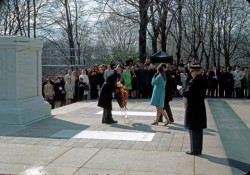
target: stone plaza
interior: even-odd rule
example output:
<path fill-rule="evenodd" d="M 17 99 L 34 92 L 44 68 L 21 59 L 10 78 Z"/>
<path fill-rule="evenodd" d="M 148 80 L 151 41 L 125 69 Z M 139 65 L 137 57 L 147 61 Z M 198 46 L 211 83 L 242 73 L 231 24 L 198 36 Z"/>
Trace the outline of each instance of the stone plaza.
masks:
<path fill-rule="evenodd" d="M 239 175 L 247 174 L 250 169 L 250 134 L 249 130 L 250 124 L 250 100 L 224 99 L 206 99 L 206 103 L 208 128 L 204 130 L 203 155 L 199 156 L 193 156 L 185 154 L 189 147 L 189 134 L 184 128 L 184 107 L 182 98 L 174 98 L 170 104 L 173 114 L 175 122 L 167 126 L 163 126 L 164 122 L 156 126 L 149 125 L 154 120 L 156 112 L 155 107 L 151 106 L 149 99 L 129 99 L 127 114 L 129 119 L 124 119 L 116 101 L 113 101 L 113 117 L 119 123 L 109 125 L 101 124 L 101 120 L 102 108 L 97 107 L 97 100 L 88 100 L 76 103 L 52 110 L 52 117 L 28 124 L 22 125 L 1 125 L 0 130 L 0 174 L 20 174 L 24 175 L 28 174 L 59 175 L 63 174 L 72 175 L 171 175 L 183 174 L 188 175 L 228 175 L 232 174 Z"/>

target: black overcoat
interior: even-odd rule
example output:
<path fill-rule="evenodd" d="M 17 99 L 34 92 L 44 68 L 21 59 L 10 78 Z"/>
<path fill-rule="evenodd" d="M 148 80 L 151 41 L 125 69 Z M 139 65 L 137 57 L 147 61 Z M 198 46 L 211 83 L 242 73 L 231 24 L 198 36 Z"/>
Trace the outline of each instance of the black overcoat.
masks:
<path fill-rule="evenodd" d="M 205 79 L 200 75 L 197 75 L 195 78 L 190 80 L 186 90 L 183 91 L 183 96 L 187 98 L 187 107 L 186 105 L 184 124 L 185 128 L 190 130 L 197 129 L 202 129 L 207 128 L 206 110 L 204 101 L 206 94 L 207 83 Z"/>
<path fill-rule="evenodd" d="M 167 71 L 165 71 L 166 78 L 167 80 L 165 90 L 165 103 L 169 103 L 169 101 L 172 101 L 172 83 L 170 73 L 167 69 Z"/>
<path fill-rule="evenodd" d="M 98 106 L 103 108 L 112 110 L 112 94 L 115 90 L 116 86 L 116 82 L 118 75 L 116 71 L 114 70 L 113 70 L 109 72 L 105 81 L 102 86 L 101 91 L 100 97 L 98 101 Z"/>

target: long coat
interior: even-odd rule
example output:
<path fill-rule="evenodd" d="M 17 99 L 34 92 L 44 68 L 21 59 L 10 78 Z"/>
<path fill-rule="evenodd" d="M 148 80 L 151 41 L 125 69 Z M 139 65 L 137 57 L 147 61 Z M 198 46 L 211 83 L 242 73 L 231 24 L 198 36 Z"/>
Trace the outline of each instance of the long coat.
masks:
<path fill-rule="evenodd" d="M 184 124 L 185 128 L 190 130 L 197 129 L 202 129 L 207 128 L 206 110 L 204 100 L 206 95 L 206 91 L 207 85 L 206 81 L 201 75 L 197 75 L 195 78 L 190 80 L 187 89 L 183 91 L 183 96 L 187 98 L 187 107 L 186 105 Z"/>
<path fill-rule="evenodd" d="M 165 90 L 166 82 L 160 73 L 158 76 L 152 78 L 152 80 L 151 84 L 154 86 L 150 104 L 159 108 L 164 108 L 165 94 Z"/>
<path fill-rule="evenodd" d="M 132 88 L 132 80 L 131 73 L 130 72 L 125 70 L 122 75 L 123 77 L 124 83 L 124 87 L 125 85 L 127 90 L 131 90 Z"/>
<path fill-rule="evenodd" d="M 169 101 L 172 101 L 172 84 L 171 77 L 169 71 L 165 71 L 166 78 L 167 80 L 165 90 L 165 103 L 169 103 Z"/>
<path fill-rule="evenodd" d="M 68 99 L 73 99 L 73 96 L 74 88 L 73 88 L 71 83 L 66 82 L 65 87 L 66 94 L 65 98 Z"/>
<path fill-rule="evenodd" d="M 234 88 L 241 88 L 241 81 L 244 77 L 244 75 L 243 71 L 239 70 L 237 70 L 233 72 L 235 73 L 233 75 L 234 81 Z"/>
<path fill-rule="evenodd" d="M 116 87 L 117 73 L 115 70 L 113 70 L 109 72 L 106 79 L 105 80 L 104 84 L 102 85 L 100 97 L 98 101 L 98 106 L 103 108 L 112 110 L 112 94 L 115 90 Z"/>
<path fill-rule="evenodd" d="M 51 84 L 46 84 L 44 87 L 44 96 L 45 100 L 52 99 L 53 99 L 55 94 L 53 85 Z"/>

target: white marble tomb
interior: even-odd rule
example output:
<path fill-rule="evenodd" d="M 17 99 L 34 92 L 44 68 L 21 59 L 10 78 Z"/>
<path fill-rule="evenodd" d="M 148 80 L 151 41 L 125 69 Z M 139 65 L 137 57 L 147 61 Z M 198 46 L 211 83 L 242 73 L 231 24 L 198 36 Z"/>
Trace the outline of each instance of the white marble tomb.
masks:
<path fill-rule="evenodd" d="M 41 56 L 43 44 L 41 40 L 34 39 L 15 36 L 0 36 L 0 124 L 15 125 L 22 125 L 39 120 L 43 118 L 51 116 L 51 112 L 50 105 L 46 102 L 44 100 L 42 96 L 41 68 Z"/>

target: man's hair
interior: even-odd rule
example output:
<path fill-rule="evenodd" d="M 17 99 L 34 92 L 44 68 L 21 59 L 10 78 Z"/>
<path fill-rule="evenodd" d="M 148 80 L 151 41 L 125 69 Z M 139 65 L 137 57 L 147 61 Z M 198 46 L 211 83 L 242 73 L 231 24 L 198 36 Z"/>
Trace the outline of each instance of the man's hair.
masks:
<path fill-rule="evenodd" d="M 120 67 L 120 68 L 124 69 L 124 66 L 123 65 L 119 63 L 119 65 L 118 63 L 116 67 Z"/>
<path fill-rule="evenodd" d="M 158 66 L 162 66 L 165 70 L 166 67 L 166 64 L 164 63 L 162 63 Z"/>

